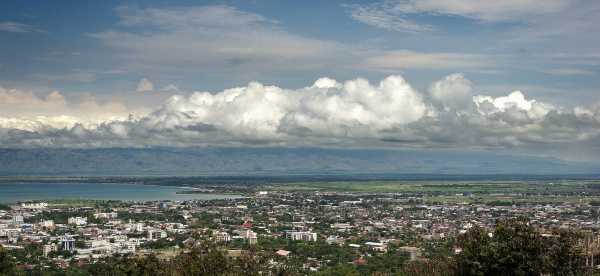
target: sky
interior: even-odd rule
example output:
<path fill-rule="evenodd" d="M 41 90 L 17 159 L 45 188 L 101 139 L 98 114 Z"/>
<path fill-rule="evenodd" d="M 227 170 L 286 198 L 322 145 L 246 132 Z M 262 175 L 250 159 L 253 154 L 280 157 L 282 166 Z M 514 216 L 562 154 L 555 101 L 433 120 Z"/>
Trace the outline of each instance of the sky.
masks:
<path fill-rule="evenodd" d="M 86 147 L 220 146 L 251 147 L 255 146 L 360 148 L 484 150 L 554 157 L 580 161 L 600 162 L 600 28 L 600 2 L 580 0 L 508 0 L 502 1 L 456 0 L 341 1 L 90 1 L 35 2 L 5 0 L 0 7 L 0 148 Z"/>

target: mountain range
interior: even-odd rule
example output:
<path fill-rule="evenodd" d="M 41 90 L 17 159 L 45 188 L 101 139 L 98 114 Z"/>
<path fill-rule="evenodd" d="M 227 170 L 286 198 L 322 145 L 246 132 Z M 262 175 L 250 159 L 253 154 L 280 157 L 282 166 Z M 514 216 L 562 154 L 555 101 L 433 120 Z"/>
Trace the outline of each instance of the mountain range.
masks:
<path fill-rule="evenodd" d="M 231 175 L 342 174 L 505 174 L 593 174 L 599 172 L 600 165 L 565 161 L 560 159 L 520 155 L 509 155 L 496 153 L 489 151 L 407 150 L 362 149 L 288 148 L 266 147 L 264 148 L 107 148 L 85 149 L 61 148 L 11 149 L 0 149 L 0 174 L 5 175 L 183 175 Z"/>

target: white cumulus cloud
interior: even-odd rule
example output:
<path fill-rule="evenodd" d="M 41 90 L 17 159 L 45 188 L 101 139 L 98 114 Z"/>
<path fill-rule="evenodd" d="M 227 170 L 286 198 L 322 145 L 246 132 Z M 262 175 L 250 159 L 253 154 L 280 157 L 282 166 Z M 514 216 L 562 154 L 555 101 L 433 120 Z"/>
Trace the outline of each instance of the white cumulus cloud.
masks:
<path fill-rule="evenodd" d="M 461 74 L 453 74 L 446 77 L 442 80 L 436 82 L 431 85 L 429 91 L 431 96 L 434 101 L 442 105 L 443 107 L 458 110 L 468 108 L 473 104 L 472 95 L 472 83 Z"/>
<path fill-rule="evenodd" d="M 92 99 L 75 103 L 58 92 L 54 92 L 42 97 L 18 90 L 0 89 L 0 107 L 15 107 L 11 110 L 0 108 L 0 145 L 6 147 L 56 146 L 60 147 L 197 146 L 201 145 L 222 146 L 257 145 L 379 147 L 447 147 L 459 148 L 538 147 L 542 145 L 595 145 L 600 137 L 600 108 L 596 105 L 568 108 L 553 105 L 527 97 L 525 93 L 518 91 L 495 97 L 478 94 L 475 86 L 461 74 L 453 74 L 431 84 L 427 95 L 418 91 L 399 75 L 392 75 L 375 84 L 361 78 L 341 82 L 330 78 L 320 78 L 311 85 L 298 89 L 289 89 L 255 82 L 214 93 L 205 91 L 194 92 L 188 95 L 174 95 L 149 113 L 127 116 L 134 111 L 116 102 L 99 103 Z M 36 106 L 27 112 L 26 105 Z"/>
<path fill-rule="evenodd" d="M 59 129 L 72 127 L 77 124 L 82 124 L 89 126 L 114 120 L 123 120 L 127 118 L 130 113 L 140 114 L 138 112 L 128 109 L 123 103 L 116 101 L 109 101 L 99 102 L 93 97 L 84 97 L 77 100 L 68 100 L 63 94 L 56 90 L 42 96 L 38 96 L 32 92 L 18 89 L 7 89 L 0 86 L 0 128 L 10 128 L 33 131 L 44 128 L 55 128 Z"/>

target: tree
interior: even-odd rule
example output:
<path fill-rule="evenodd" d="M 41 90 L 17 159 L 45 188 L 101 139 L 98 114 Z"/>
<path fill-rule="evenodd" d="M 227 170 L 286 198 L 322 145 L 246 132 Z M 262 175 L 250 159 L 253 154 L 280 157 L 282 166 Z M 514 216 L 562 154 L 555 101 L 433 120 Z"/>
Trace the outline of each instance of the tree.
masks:
<path fill-rule="evenodd" d="M 492 267 L 487 264 L 492 263 L 494 258 L 491 246 L 491 239 L 488 235 L 485 230 L 479 227 L 474 227 L 459 238 L 457 242 L 462 251 L 457 257 L 456 260 L 457 271 L 459 275 L 487 275 Z"/>
<path fill-rule="evenodd" d="M 454 265 L 449 258 L 435 258 L 430 260 L 423 260 L 411 261 L 405 264 L 403 270 L 399 275 L 414 276 L 449 276 L 457 274 Z"/>
<path fill-rule="evenodd" d="M 19 271 L 16 267 L 12 259 L 12 258 L 5 249 L 1 246 L 0 247 L 0 275 L 20 275 Z"/>
<path fill-rule="evenodd" d="M 578 246 L 578 242 L 582 240 L 582 236 L 581 233 L 572 231 L 562 230 L 545 239 L 546 256 L 545 260 L 548 268 L 547 270 L 555 275 L 580 275 L 584 274 L 585 262 L 585 256 L 581 247 Z"/>
<path fill-rule="evenodd" d="M 316 275 L 321 276 L 356 276 L 360 275 L 355 266 L 350 264 L 338 264 L 338 265 L 330 267 L 318 272 Z"/>
<path fill-rule="evenodd" d="M 221 275 L 231 270 L 231 264 L 229 259 L 223 251 L 213 246 L 205 246 L 193 248 L 191 252 L 181 254 L 173 261 L 174 271 L 176 275 Z"/>
<path fill-rule="evenodd" d="M 527 219 L 520 218 L 502 221 L 497 224 L 493 232 L 489 233 L 482 228 L 474 227 L 458 238 L 457 244 L 463 251 L 455 257 L 457 275 L 540 275 L 544 274 L 553 275 L 580 275 L 584 268 L 584 260 L 582 252 L 577 243 L 580 238 L 573 232 L 562 232 L 547 236 L 543 236 L 532 227 Z"/>

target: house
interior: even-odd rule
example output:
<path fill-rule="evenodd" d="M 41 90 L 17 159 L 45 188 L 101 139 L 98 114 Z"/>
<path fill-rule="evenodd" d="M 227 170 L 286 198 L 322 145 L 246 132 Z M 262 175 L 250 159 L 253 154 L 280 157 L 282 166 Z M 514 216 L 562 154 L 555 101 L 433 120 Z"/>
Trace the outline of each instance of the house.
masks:
<path fill-rule="evenodd" d="M 231 237 L 229 233 L 225 232 L 221 232 L 219 231 L 214 234 L 215 241 L 218 242 L 229 242 L 231 241 Z"/>
<path fill-rule="evenodd" d="M 281 249 L 277 251 L 276 250 L 275 254 L 283 257 L 288 257 L 288 255 L 292 252 L 284 250 Z"/>

